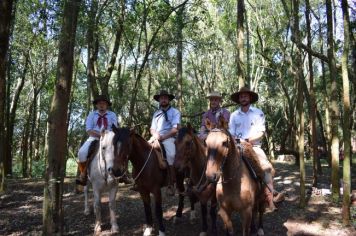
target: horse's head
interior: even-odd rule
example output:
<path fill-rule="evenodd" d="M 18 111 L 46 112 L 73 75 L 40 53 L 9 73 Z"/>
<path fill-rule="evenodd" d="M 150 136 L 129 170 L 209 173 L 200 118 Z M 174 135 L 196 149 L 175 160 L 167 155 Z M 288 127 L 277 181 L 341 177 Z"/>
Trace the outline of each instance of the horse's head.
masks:
<path fill-rule="evenodd" d="M 208 161 L 207 162 L 206 175 L 207 179 L 211 182 L 215 182 L 216 183 L 219 179 L 222 173 L 223 168 L 230 149 L 233 144 L 231 135 L 227 132 L 227 123 L 223 118 L 219 118 L 219 122 L 217 128 L 211 129 L 205 141 L 207 146 L 208 153 L 207 154 Z"/>
<path fill-rule="evenodd" d="M 116 173 L 113 171 L 114 163 L 115 156 L 114 153 L 115 148 L 113 144 L 115 133 L 111 131 L 107 131 L 103 130 L 101 133 L 100 141 L 99 146 L 99 156 L 100 166 L 104 167 L 105 169 L 105 173 L 109 173 L 107 177 L 110 179 Z"/>
<path fill-rule="evenodd" d="M 179 171 L 183 171 L 184 168 L 186 168 L 190 160 L 194 146 L 194 131 L 193 127 L 189 124 L 188 123 L 187 127 L 183 127 L 179 129 L 178 134 L 178 136 L 175 142 L 176 150 L 176 154 L 174 163 L 174 167 Z"/>
<path fill-rule="evenodd" d="M 115 157 L 113 167 L 113 172 L 116 177 L 120 177 L 120 176 L 124 175 L 127 169 L 128 162 L 128 158 L 130 151 L 131 144 L 130 141 L 130 137 L 132 133 L 132 131 L 128 128 L 119 128 L 113 127 L 113 130 L 115 134 L 113 141 Z"/>

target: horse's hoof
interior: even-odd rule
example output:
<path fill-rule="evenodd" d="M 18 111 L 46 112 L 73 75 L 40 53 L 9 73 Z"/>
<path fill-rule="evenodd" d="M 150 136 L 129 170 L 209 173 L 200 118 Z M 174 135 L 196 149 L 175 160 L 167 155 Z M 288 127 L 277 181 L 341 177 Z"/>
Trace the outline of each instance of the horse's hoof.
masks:
<path fill-rule="evenodd" d="M 258 236 L 264 236 L 264 230 L 261 228 L 260 227 L 257 233 Z"/>
<path fill-rule="evenodd" d="M 207 232 L 202 232 L 198 235 L 201 236 L 207 236 Z"/>
<path fill-rule="evenodd" d="M 112 225 L 111 230 L 112 233 L 118 233 L 119 231 L 119 227 L 116 225 Z"/>
<path fill-rule="evenodd" d="M 94 230 L 94 235 L 96 235 L 100 234 L 101 230 L 101 224 L 96 224 Z"/>
<path fill-rule="evenodd" d="M 88 216 L 90 214 L 90 210 L 89 209 L 85 209 L 84 211 L 84 215 Z"/>
<path fill-rule="evenodd" d="M 194 210 L 190 212 L 190 222 L 193 223 L 195 222 L 193 221 L 195 221 L 197 217 L 196 216 L 196 211 Z"/>
<path fill-rule="evenodd" d="M 144 232 L 143 236 L 150 236 L 152 234 L 153 228 L 151 227 L 146 227 L 144 231 Z"/>
<path fill-rule="evenodd" d="M 165 236 L 165 232 L 159 231 L 159 236 Z"/>

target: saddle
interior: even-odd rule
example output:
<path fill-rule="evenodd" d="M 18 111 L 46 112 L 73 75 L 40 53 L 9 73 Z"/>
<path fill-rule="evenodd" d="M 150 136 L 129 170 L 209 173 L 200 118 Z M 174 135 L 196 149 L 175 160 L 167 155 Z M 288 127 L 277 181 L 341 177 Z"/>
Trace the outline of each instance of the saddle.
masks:
<path fill-rule="evenodd" d="M 166 151 L 164 147 L 161 142 L 157 141 L 159 140 L 154 140 L 153 142 L 149 142 L 153 148 L 153 149 L 156 154 L 160 169 L 165 170 L 163 169 L 167 169 L 168 164 L 166 155 Z"/>
<path fill-rule="evenodd" d="M 90 145 L 88 151 L 87 161 L 86 164 L 87 173 L 89 176 L 89 167 L 97 152 L 98 152 L 99 146 L 99 140 L 94 140 Z"/>
<path fill-rule="evenodd" d="M 257 181 L 262 181 L 264 177 L 264 171 L 261 166 L 259 161 L 258 157 L 255 152 L 254 152 L 251 144 L 246 144 L 242 145 L 240 144 L 236 146 L 242 151 L 242 158 L 248 169 L 252 177 Z"/>

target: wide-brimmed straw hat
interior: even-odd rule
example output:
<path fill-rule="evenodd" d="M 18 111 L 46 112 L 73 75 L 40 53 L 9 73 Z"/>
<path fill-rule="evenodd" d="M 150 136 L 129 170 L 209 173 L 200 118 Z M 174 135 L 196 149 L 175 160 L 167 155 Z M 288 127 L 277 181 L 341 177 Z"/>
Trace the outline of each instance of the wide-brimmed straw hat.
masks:
<path fill-rule="evenodd" d="M 111 106 L 112 104 L 108 97 L 104 95 L 100 95 L 98 96 L 93 100 L 93 104 L 96 105 L 98 102 L 103 101 L 107 102 L 108 106 Z"/>
<path fill-rule="evenodd" d="M 168 97 L 170 101 L 174 99 L 175 97 L 174 95 L 169 93 L 165 90 L 159 90 L 161 91 L 157 94 L 153 96 L 154 100 L 159 101 L 159 98 L 162 96 L 168 96 Z"/>
<path fill-rule="evenodd" d="M 254 103 L 258 101 L 258 94 L 252 91 L 248 88 L 246 87 L 242 87 L 238 92 L 234 93 L 230 96 L 231 100 L 237 103 L 238 105 L 239 103 L 239 95 L 243 93 L 247 93 L 250 94 L 251 98 L 251 103 Z"/>
<path fill-rule="evenodd" d="M 209 93 L 208 94 L 206 97 L 206 98 L 210 99 L 209 98 L 213 97 L 222 98 L 222 96 L 219 92 L 215 91 L 213 91 Z"/>

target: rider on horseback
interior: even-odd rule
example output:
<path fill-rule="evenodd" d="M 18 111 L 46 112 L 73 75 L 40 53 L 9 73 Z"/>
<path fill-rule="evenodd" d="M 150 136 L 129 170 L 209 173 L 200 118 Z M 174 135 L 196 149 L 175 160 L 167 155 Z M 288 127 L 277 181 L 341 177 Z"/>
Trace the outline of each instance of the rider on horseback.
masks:
<path fill-rule="evenodd" d="M 159 94 L 154 95 L 154 99 L 159 103 L 160 109 L 156 111 L 153 115 L 150 131 L 152 137 L 150 141 L 158 140 L 164 147 L 169 168 L 168 172 L 170 176 L 169 181 L 168 190 L 169 195 L 174 195 L 174 190 L 175 174 L 173 165 L 175 157 L 176 152 L 175 147 L 175 135 L 177 134 L 180 122 L 181 116 L 180 112 L 174 108 L 170 105 L 170 101 L 176 97 L 164 90 L 161 90 Z"/>
<path fill-rule="evenodd" d="M 284 198 L 283 194 L 279 193 L 273 200 L 273 174 L 274 170 L 272 166 L 264 152 L 261 148 L 261 141 L 264 135 L 265 131 L 265 118 L 264 114 L 261 110 L 257 108 L 250 105 L 258 101 L 258 94 L 252 91 L 245 87 L 243 87 L 237 92 L 231 95 L 231 100 L 235 102 L 240 105 L 240 108 L 231 114 L 229 125 L 229 132 L 242 144 L 247 142 L 253 145 L 253 148 L 259 158 L 260 164 L 265 173 L 264 180 L 267 185 L 265 187 L 265 191 L 267 198 L 269 209 L 273 211 L 277 209 L 274 204 L 274 200 L 276 202 L 283 200 Z"/>
<path fill-rule="evenodd" d="M 113 125 L 118 126 L 117 115 L 113 112 L 108 110 L 112 103 L 110 101 L 107 97 L 103 95 L 99 95 L 93 102 L 93 104 L 97 109 L 91 112 L 86 119 L 86 132 L 88 133 L 89 137 L 81 147 L 78 152 L 78 156 L 79 162 L 78 162 L 80 173 L 79 179 L 76 180 L 76 184 L 85 186 L 87 183 L 87 174 L 88 154 L 89 148 L 93 141 L 100 139 L 100 131 L 103 129 L 107 130 L 111 130 Z"/>
<path fill-rule="evenodd" d="M 206 98 L 210 99 L 209 100 L 209 104 L 210 108 L 207 112 L 203 113 L 201 127 L 199 137 L 200 139 L 205 140 L 209 131 L 206 127 L 206 119 L 208 118 L 212 124 L 216 126 L 217 125 L 219 116 L 223 116 L 226 121 L 229 122 L 230 114 L 230 113 L 227 109 L 223 108 L 220 106 L 222 101 L 222 96 L 219 92 L 213 91 L 208 94 Z"/>

